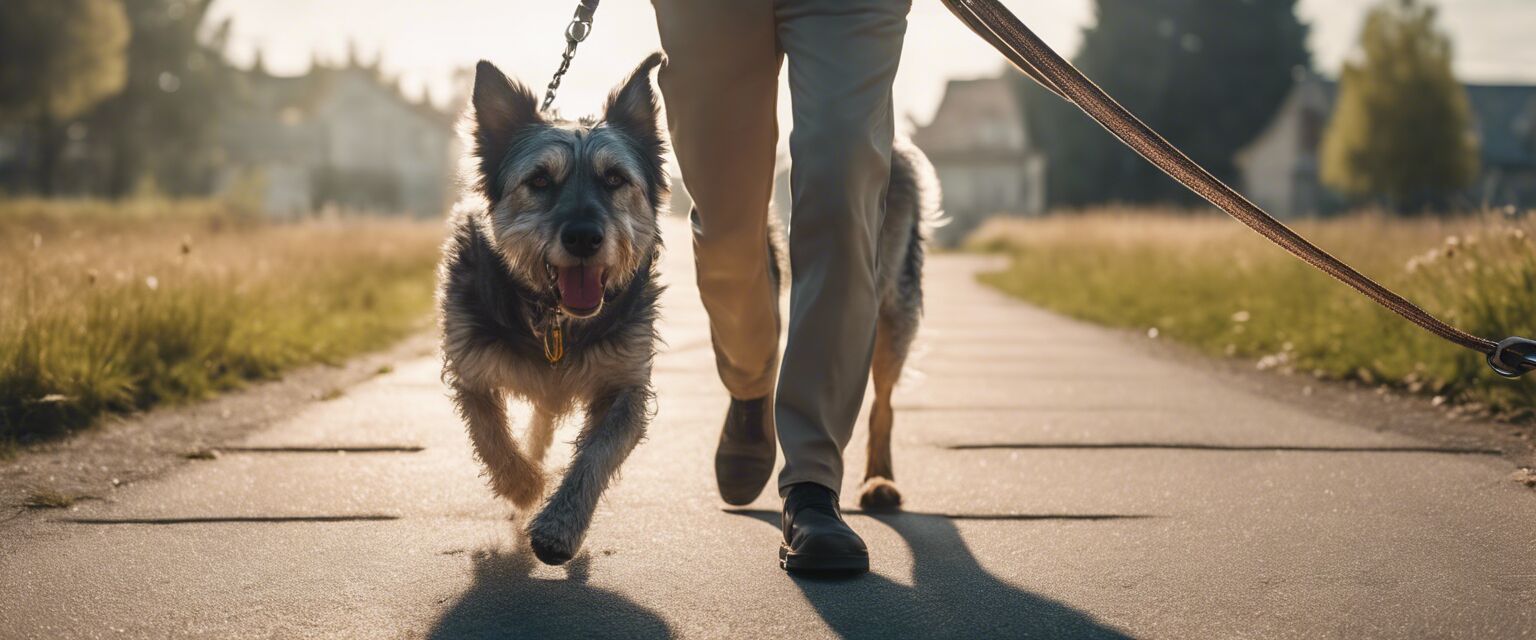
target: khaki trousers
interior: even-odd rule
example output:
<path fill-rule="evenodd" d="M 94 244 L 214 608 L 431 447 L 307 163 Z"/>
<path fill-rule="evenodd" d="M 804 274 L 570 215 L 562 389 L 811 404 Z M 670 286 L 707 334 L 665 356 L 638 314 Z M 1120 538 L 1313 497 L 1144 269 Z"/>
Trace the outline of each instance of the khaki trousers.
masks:
<path fill-rule="evenodd" d="M 876 323 L 875 246 L 883 216 L 894 126 L 891 87 L 898 65 L 911 0 L 653 0 L 662 43 L 670 61 L 659 75 L 675 151 L 687 189 L 694 200 L 693 224 L 698 286 L 708 314 L 719 375 L 733 397 L 752 400 L 775 392 L 775 422 L 785 461 L 778 487 L 810 480 L 840 492 L 843 454 L 858 416 L 868 378 Z M 770 278 L 766 238 L 777 138 L 776 110 L 779 69 L 787 56 L 792 106 L 790 259 L 792 276 L 787 345 L 778 368 L 778 298 Z"/>

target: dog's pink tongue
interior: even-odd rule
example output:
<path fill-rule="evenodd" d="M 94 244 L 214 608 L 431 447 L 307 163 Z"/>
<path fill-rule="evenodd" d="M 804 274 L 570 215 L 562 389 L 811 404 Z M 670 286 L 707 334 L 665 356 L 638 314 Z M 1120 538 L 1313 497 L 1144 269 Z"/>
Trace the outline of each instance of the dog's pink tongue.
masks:
<path fill-rule="evenodd" d="M 573 310 L 587 310 L 597 307 L 603 299 L 602 268 L 591 266 L 558 267 L 558 287 L 563 305 Z"/>

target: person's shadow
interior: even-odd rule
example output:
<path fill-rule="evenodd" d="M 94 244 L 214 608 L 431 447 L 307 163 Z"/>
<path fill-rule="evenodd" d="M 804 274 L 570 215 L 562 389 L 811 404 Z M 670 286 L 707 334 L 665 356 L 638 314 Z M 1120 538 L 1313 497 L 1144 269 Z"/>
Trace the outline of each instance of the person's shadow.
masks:
<path fill-rule="evenodd" d="M 842 638 L 1005 638 L 1120 639 L 1132 637 L 1099 622 L 1090 615 L 1050 599 L 1024 591 L 996 579 L 978 564 L 951 519 L 1047 520 L 1052 519 L 1098 520 L 1140 516 L 961 516 L 898 512 L 870 515 L 892 529 L 906 542 L 914 559 L 913 586 L 906 586 L 874 573 L 851 577 L 811 577 L 791 574 L 792 578 L 828 625 Z M 749 516 L 779 528 L 778 512 L 738 510 L 728 512 Z"/>
<path fill-rule="evenodd" d="M 540 580 L 530 575 L 537 561 L 524 542 L 513 551 L 485 550 L 471 556 L 474 566 L 474 583 L 438 620 L 427 636 L 434 639 L 465 638 L 669 638 L 675 635 L 660 616 L 617 593 L 593 587 L 586 583 L 589 555 L 580 555 L 567 566 L 568 578 L 564 580 Z"/>

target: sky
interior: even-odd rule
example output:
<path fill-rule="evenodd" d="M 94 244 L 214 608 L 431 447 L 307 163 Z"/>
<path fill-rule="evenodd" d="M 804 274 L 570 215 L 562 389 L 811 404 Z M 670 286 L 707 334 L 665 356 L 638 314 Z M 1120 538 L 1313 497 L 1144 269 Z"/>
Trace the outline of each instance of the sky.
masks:
<path fill-rule="evenodd" d="M 570 0 L 214 0 L 213 19 L 233 18 L 230 54 L 238 64 L 250 64 L 259 49 L 269 71 L 282 74 L 301 74 L 317 55 L 321 60 L 342 61 L 353 44 L 366 61 L 378 56 L 385 71 L 399 76 L 407 93 L 416 97 L 425 91 L 440 104 L 467 88 L 468 79 L 454 75 L 484 57 L 513 77 L 541 90 L 558 64 L 564 44 L 563 33 L 576 2 Z M 939 0 L 914 0 L 900 71 L 894 91 L 897 112 L 911 122 L 926 123 L 941 98 L 946 79 L 995 75 L 1002 67 L 1001 59 L 947 12 Z M 1441 22 L 1456 44 L 1456 70 L 1465 82 L 1536 82 L 1536 0 L 1440 0 Z M 660 48 L 651 4 L 642 0 L 609 0 L 600 4 L 592 36 L 581 46 L 557 99 L 557 108 L 570 115 L 596 112 L 610 88 L 649 52 Z M 1300 0 L 1298 13 L 1311 27 L 1310 44 L 1317 68 L 1333 76 L 1353 48 L 1365 11 L 1376 0 Z M 1082 29 L 1093 21 L 1091 0 L 1003 0 L 1005 4 L 1048 43 L 1069 57 L 1080 44 Z"/>

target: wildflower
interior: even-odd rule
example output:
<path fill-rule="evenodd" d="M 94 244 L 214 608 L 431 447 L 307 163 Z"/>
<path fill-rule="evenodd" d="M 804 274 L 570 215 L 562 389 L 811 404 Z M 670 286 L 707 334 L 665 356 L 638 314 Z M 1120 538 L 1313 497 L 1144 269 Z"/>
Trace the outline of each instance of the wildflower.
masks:
<path fill-rule="evenodd" d="M 1255 365 L 1258 370 L 1267 370 L 1283 366 L 1289 362 L 1289 356 L 1285 353 L 1278 353 L 1264 356 L 1257 361 Z"/>
<path fill-rule="evenodd" d="M 1231 320 L 1236 323 L 1247 323 L 1251 318 L 1251 313 L 1245 310 L 1241 310 L 1236 312 L 1231 316 Z"/>
<path fill-rule="evenodd" d="M 159 284 L 158 277 L 151 275 L 145 278 L 145 283 L 146 287 L 152 291 L 158 290 Z"/>

